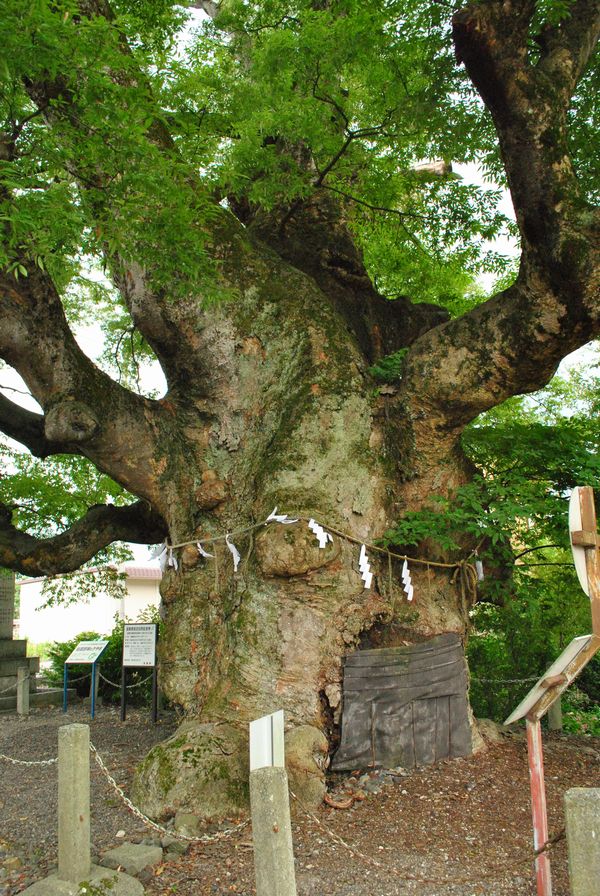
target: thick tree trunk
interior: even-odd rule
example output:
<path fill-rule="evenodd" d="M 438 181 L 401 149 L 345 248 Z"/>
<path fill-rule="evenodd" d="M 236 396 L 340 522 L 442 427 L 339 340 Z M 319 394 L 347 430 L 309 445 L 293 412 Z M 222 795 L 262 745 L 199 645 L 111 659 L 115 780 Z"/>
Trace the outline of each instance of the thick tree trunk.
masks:
<path fill-rule="evenodd" d="M 333 309 L 312 280 L 263 253 L 263 266 L 255 265 L 235 303 L 217 308 L 202 334 L 202 351 L 212 355 L 211 406 L 218 410 L 197 435 L 209 464 L 183 469 L 180 486 L 193 492 L 178 503 L 172 543 L 192 542 L 175 550 L 179 569 L 167 568 L 162 589 L 166 631 L 160 648 L 161 686 L 169 698 L 184 709 L 187 719 L 176 736 L 150 753 L 137 778 L 136 799 L 154 817 L 182 805 L 203 816 L 244 809 L 247 799 L 247 732 L 250 719 L 282 708 L 285 712 L 289 769 L 294 787 L 310 802 L 319 802 L 324 792 L 324 767 L 339 737 L 343 656 L 362 646 L 391 646 L 417 642 L 442 631 L 465 633 L 467 608 L 449 569 L 412 565 L 415 601 L 408 603 L 400 578 L 402 564 L 371 551 L 369 557 L 375 578 L 367 591 L 358 568 L 360 544 L 375 542 L 406 507 L 422 506 L 431 494 L 446 493 L 464 480 L 468 470 L 457 447 L 457 437 L 412 424 L 410 411 L 396 396 L 382 395 L 369 374 L 368 362 L 343 316 Z M 300 519 L 294 526 L 273 523 L 231 538 L 243 558 L 236 574 L 227 544 L 222 540 L 203 544 L 214 557 L 203 560 L 193 542 L 232 533 L 266 519 L 274 507 Z M 306 522 L 311 518 L 334 530 L 333 541 L 322 549 Z M 422 473 L 406 478 L 418 454 Z"/>

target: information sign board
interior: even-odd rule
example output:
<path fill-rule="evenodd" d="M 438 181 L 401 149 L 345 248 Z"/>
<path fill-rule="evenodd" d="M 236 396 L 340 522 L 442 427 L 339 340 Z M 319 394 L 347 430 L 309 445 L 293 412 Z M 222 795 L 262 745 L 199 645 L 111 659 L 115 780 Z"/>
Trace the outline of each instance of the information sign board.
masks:
<path fill-rule="evenodd" d="M 574 638 L 557 659 L 524 698 L 503 724 L 509 725 L 527 716 L 534 711 L 548 690 L 545 683 L 553 680 L 558 676 L 564 676 L 564 681 L 553 688 L 553 696 L 556 700 L 568 686 L 589 658 L 585 653 L 583 657 L 585 663 L 578 662 L 580 655 L 588 648 L 593 638 L 592 634 Z"/>
<path fill-rule="evenodd" d="M 99 640 L 95 641 L 81 641 L 67 658 L 64 664 L 94 664 L 98 659 L 108 644 L 108 640 Z"/>
<path fill-rule="evenodd" d="M 124 629 L 123 652 L 123 667 L 155 667 L 156 641 L 157 624 L 136 624 L 125 624 Z"/>

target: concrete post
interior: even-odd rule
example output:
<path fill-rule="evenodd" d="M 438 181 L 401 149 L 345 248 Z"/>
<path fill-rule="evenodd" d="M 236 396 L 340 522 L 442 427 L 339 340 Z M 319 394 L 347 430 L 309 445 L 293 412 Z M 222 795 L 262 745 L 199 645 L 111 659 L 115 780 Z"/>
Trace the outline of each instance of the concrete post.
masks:
<path fill-rule="evenodd" d="M 90 773 L 89 726 L 81 724 L 72 724 L 59 728 L 58 774 L 58 879 L 77 884 L 89 878 L 91 869 L 90 824 Z"/>
<path fill-rule="evenodd" d="M 15 574 L 11 571 L 0 569 L 0 639 L 13 640 L 13 634 L 14 610 L 15 602 Z"/>
<path fill-rule="evenodd" d="M 548 728 L 552 731 L 562 731 L 563 725 L 561 701 L 559 697 L 548 709 Z"/>
<path fill-rule="evenodd" d="M 29 715 L 29 681 L 30 675 L 29 666 L 19 666 L 17 669 L 17 713 L 20 715 Z"/>
<path fill-rule="evenodd" d="M 257 896 L 296 896 L 296 888 L 287 775 L 284 768 L 276 766 L 257 768 L 250 772 L 250 795 Z"/>
<path fill-rule="evenodd" d="M 565 812 L 571 892 L 572 896 L 597 896 L 600 877 L 600 788 L 572 788 L 565 793 Z"/>

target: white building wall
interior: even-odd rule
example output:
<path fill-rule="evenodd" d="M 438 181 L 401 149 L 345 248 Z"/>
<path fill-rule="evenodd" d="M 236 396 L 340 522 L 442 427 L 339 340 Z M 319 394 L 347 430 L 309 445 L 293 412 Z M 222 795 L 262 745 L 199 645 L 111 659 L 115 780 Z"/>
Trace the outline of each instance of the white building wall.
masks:
<path fill-rule="evenodd" d="M 119 599 L 97 590 L 85 601 L 79 600 L 64 606 L 41 607 L 45 600 L 42 593 L 44 579 L 28 579 L 20 581 L 20 615 L 18 627 L 18 637 L 27 639 L 33 644 L 56 641 L 66 641 L 85 631 L 93 631 L 99 634 L 109 634 L 114 627 L 115 618 L 135 621 L 141 612 L 151 606 L 158 607 L 160 602 L 159 579 L 155 577 L 133 578 L 127 575 L 126 582 L 126 597 Z M 124 570 L 127 574 L 127 565 Z"/>

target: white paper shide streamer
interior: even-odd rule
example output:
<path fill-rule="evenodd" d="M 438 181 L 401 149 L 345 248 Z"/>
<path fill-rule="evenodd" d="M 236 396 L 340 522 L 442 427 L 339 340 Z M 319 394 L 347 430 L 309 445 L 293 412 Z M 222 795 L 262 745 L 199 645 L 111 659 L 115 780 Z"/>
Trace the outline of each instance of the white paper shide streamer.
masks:
<path fill-rule="evenodd" d="M 241 557 L 236 547 L 229 539 L 229 534 L 227 534 L 225 538 L 226 543 L 228 548 L 232 555 L 233 559 L 234 568 L 234 572 L 238 572 L 237 571 Z"/>
<path fill-rule="evenodd" d="M 215 556 L 214 555 L 207 552 L 199 541 L 198 543 L 197 541 L 196 546 L 198 551 L 201 556 L 205 558 L 212 558 Z"/>
<path fill-rule="evenodd" d="M 175 571 L 178 571 L 179 565 L 173 548 L 169 546 L 168 552 L 168 556 L 167 565 L 175 569 Z"/>
<path fill-rule="evenodd" d="M 408 566 L 407 560 L 404 560 L 401 573 L 404 590 L 406 592 L 408 601 L 412 601 L 414 594 L 414 589 L 412 584 L 410 572 Z"/>
<path fill-rule="evenodd" d="M 167 565 L 168 546 L 166 541 L 158 545 L 154 548 L 150 554 L 149 560 L 158 559 L 161 572 L 164 572 Z"/>
<path fill-rule="evenodd" d="M 276 506 L 267 519 L 266 518 L 265 524 L 271 522 L 277 522 L 285 525 L 289 525 L 298 522 L 298 519 L 294 519 L 288 518 L 287 514 L 278 514 L 277 512 L 278 508 Z"/>
<path fill-rule="evenodd" d="M 326 532 L 324 528 L 313 519 L 311 518 L 308 523 L 308 528 L 314 533 L 318 540 L 320 549 L 325 548 L 328 542 L 333 542 L 333 539 L 330 533 Z"/>
<path fill-rule="evenodd" d="M 167 543 L 165 540 L 162 544 L 156 545 L 149 555 L 149 559 L 151 560 L 160 558 L 162 554 L 166 552 L 167 548 Z"/>
<path fill-rule="evenodd" d="M 370 589 L 372 584 L 373 574 L 370 568 L 370 565 L 366 550 L 364 543 L 361 547 L 359 559 L 359 568 L 364 584 L 365 589 Z"/>

